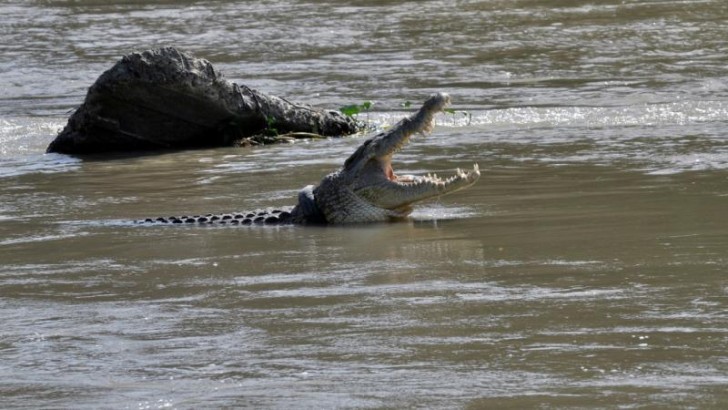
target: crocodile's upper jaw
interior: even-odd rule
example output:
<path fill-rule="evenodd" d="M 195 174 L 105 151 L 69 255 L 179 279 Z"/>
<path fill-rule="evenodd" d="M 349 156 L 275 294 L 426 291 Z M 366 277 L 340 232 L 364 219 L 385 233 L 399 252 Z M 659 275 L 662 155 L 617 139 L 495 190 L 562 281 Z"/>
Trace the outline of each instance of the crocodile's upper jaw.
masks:
<path fill-rule="evenodd" d="M 416 202 L 450 193 L 474 184 L 480 176 L 479 168 L 476 164 L 471 171 L 462 171 L 458 169 L 455 175 L 442 179 L 435 175 L 420 176 L 406 175 L 397 175 L 392 166 L 392 157 L 406 145 L 412 135 L 432 131 L 434 115 L 442 110 L 450 101 L 450 96 L 441 92 L 430 97 L 416 114 L 404 119 L 387 131 L 379 134 L 364 142 L 346 161 L 342 170 L 325 178 L 317 190 L 316 199 L 330 223 L 349 222 L 371 222 L 407 216 L 412 210 L 411 205 Z M 347 196 L 347 206 L 359 211 L 344 216 L 334 214 L 343 207 L 334 206 L 332 198 L 341 201 Z M 332 193 L 340 189 L 348 192 Z"/>

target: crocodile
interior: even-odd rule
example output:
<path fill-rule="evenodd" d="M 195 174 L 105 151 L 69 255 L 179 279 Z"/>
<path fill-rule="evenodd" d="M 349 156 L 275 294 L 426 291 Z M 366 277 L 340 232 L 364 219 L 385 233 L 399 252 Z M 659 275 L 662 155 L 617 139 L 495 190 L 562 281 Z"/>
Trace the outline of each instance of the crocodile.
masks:
<path fill-rule="evenodd" d="M 263 224 L 340 224 L 381 222 L 405 219 L 412 211 L 414 203 L 454 192 L 472 185 L 480 178 L 480 170 L 476 163 L 470 171 L 457 170 L 454 175 L 444 179 L 433 174 L 425 176 L 396 175 L 392 166 L 392 157 L 406 145 L 412 135 L 432 132 L 434 125 L 434 116 L 451 102 L 447 93 L 437 93 L 430 96 L 416 113 L 403 119 L 389 129 L 365 140 L 345 162 L 341 169 L 324 177 L 318 186 L 308 185 L 299 192 L 297 205 L 290 207 L 250 212 L 150 218 L 136 222 L 171 224 L 221 224 L 240 225 Z"/>

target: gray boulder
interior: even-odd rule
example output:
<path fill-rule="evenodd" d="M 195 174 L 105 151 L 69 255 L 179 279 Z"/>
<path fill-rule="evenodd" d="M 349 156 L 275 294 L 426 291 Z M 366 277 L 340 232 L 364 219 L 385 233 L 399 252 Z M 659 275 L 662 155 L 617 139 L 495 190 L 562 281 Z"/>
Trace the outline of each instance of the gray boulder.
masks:
<path fill-rule="evenodd" d="M 282 134 L 295 132 L 316 134 L 324 136 L 341 136 L 357 132 L 361 126 L 354 120 L 336 111 L 314 109 L 308 106 L 290 103 L 284 99 L 264 94 L 250 88 L 227 81 L 207 60 L 192 57 L 171 47 L 128 54 L 106 72 L 89 88 L 85 101 L 71 116 L 66 126 L 47 148 L 47 152 L 79 154 L 198 148 L 236 145 L 258 135 Z"/>

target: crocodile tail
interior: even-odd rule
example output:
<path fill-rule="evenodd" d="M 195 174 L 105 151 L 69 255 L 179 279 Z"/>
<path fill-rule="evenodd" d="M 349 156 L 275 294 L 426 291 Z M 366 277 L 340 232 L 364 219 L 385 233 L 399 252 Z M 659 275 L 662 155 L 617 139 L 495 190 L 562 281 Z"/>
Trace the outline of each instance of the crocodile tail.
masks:
<path fill-rule="evenodd" d="M 203 224 L 207 225 L 211 224 L 220 225 L 260 225 L 267 224 L 272 225 L 287 224 L 292 223 L 292 216 L 289 210 L 274 209 L 272 210 L 266 210 L 250 212 L 240 212 L 220 214 L 213 214 L 189 216 L 177 216 L 150 218 L 135 221 L 136 223 L 145 224 L 177 224 L 181 225 L 188 224 Z"/>

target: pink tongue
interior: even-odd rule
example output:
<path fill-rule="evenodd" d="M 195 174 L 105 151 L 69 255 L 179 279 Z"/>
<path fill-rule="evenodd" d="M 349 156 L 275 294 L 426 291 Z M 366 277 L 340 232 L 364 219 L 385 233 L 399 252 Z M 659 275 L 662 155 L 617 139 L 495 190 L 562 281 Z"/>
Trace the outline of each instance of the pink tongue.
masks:
<path fill-rule="evenodd" d="M 387 177 L 390 181 L 394 181 L 396 178 L 396 176 L 394 174 L 394 173 L 393 169 L 391 165 L 388 165 L 385 170 Z"/>

